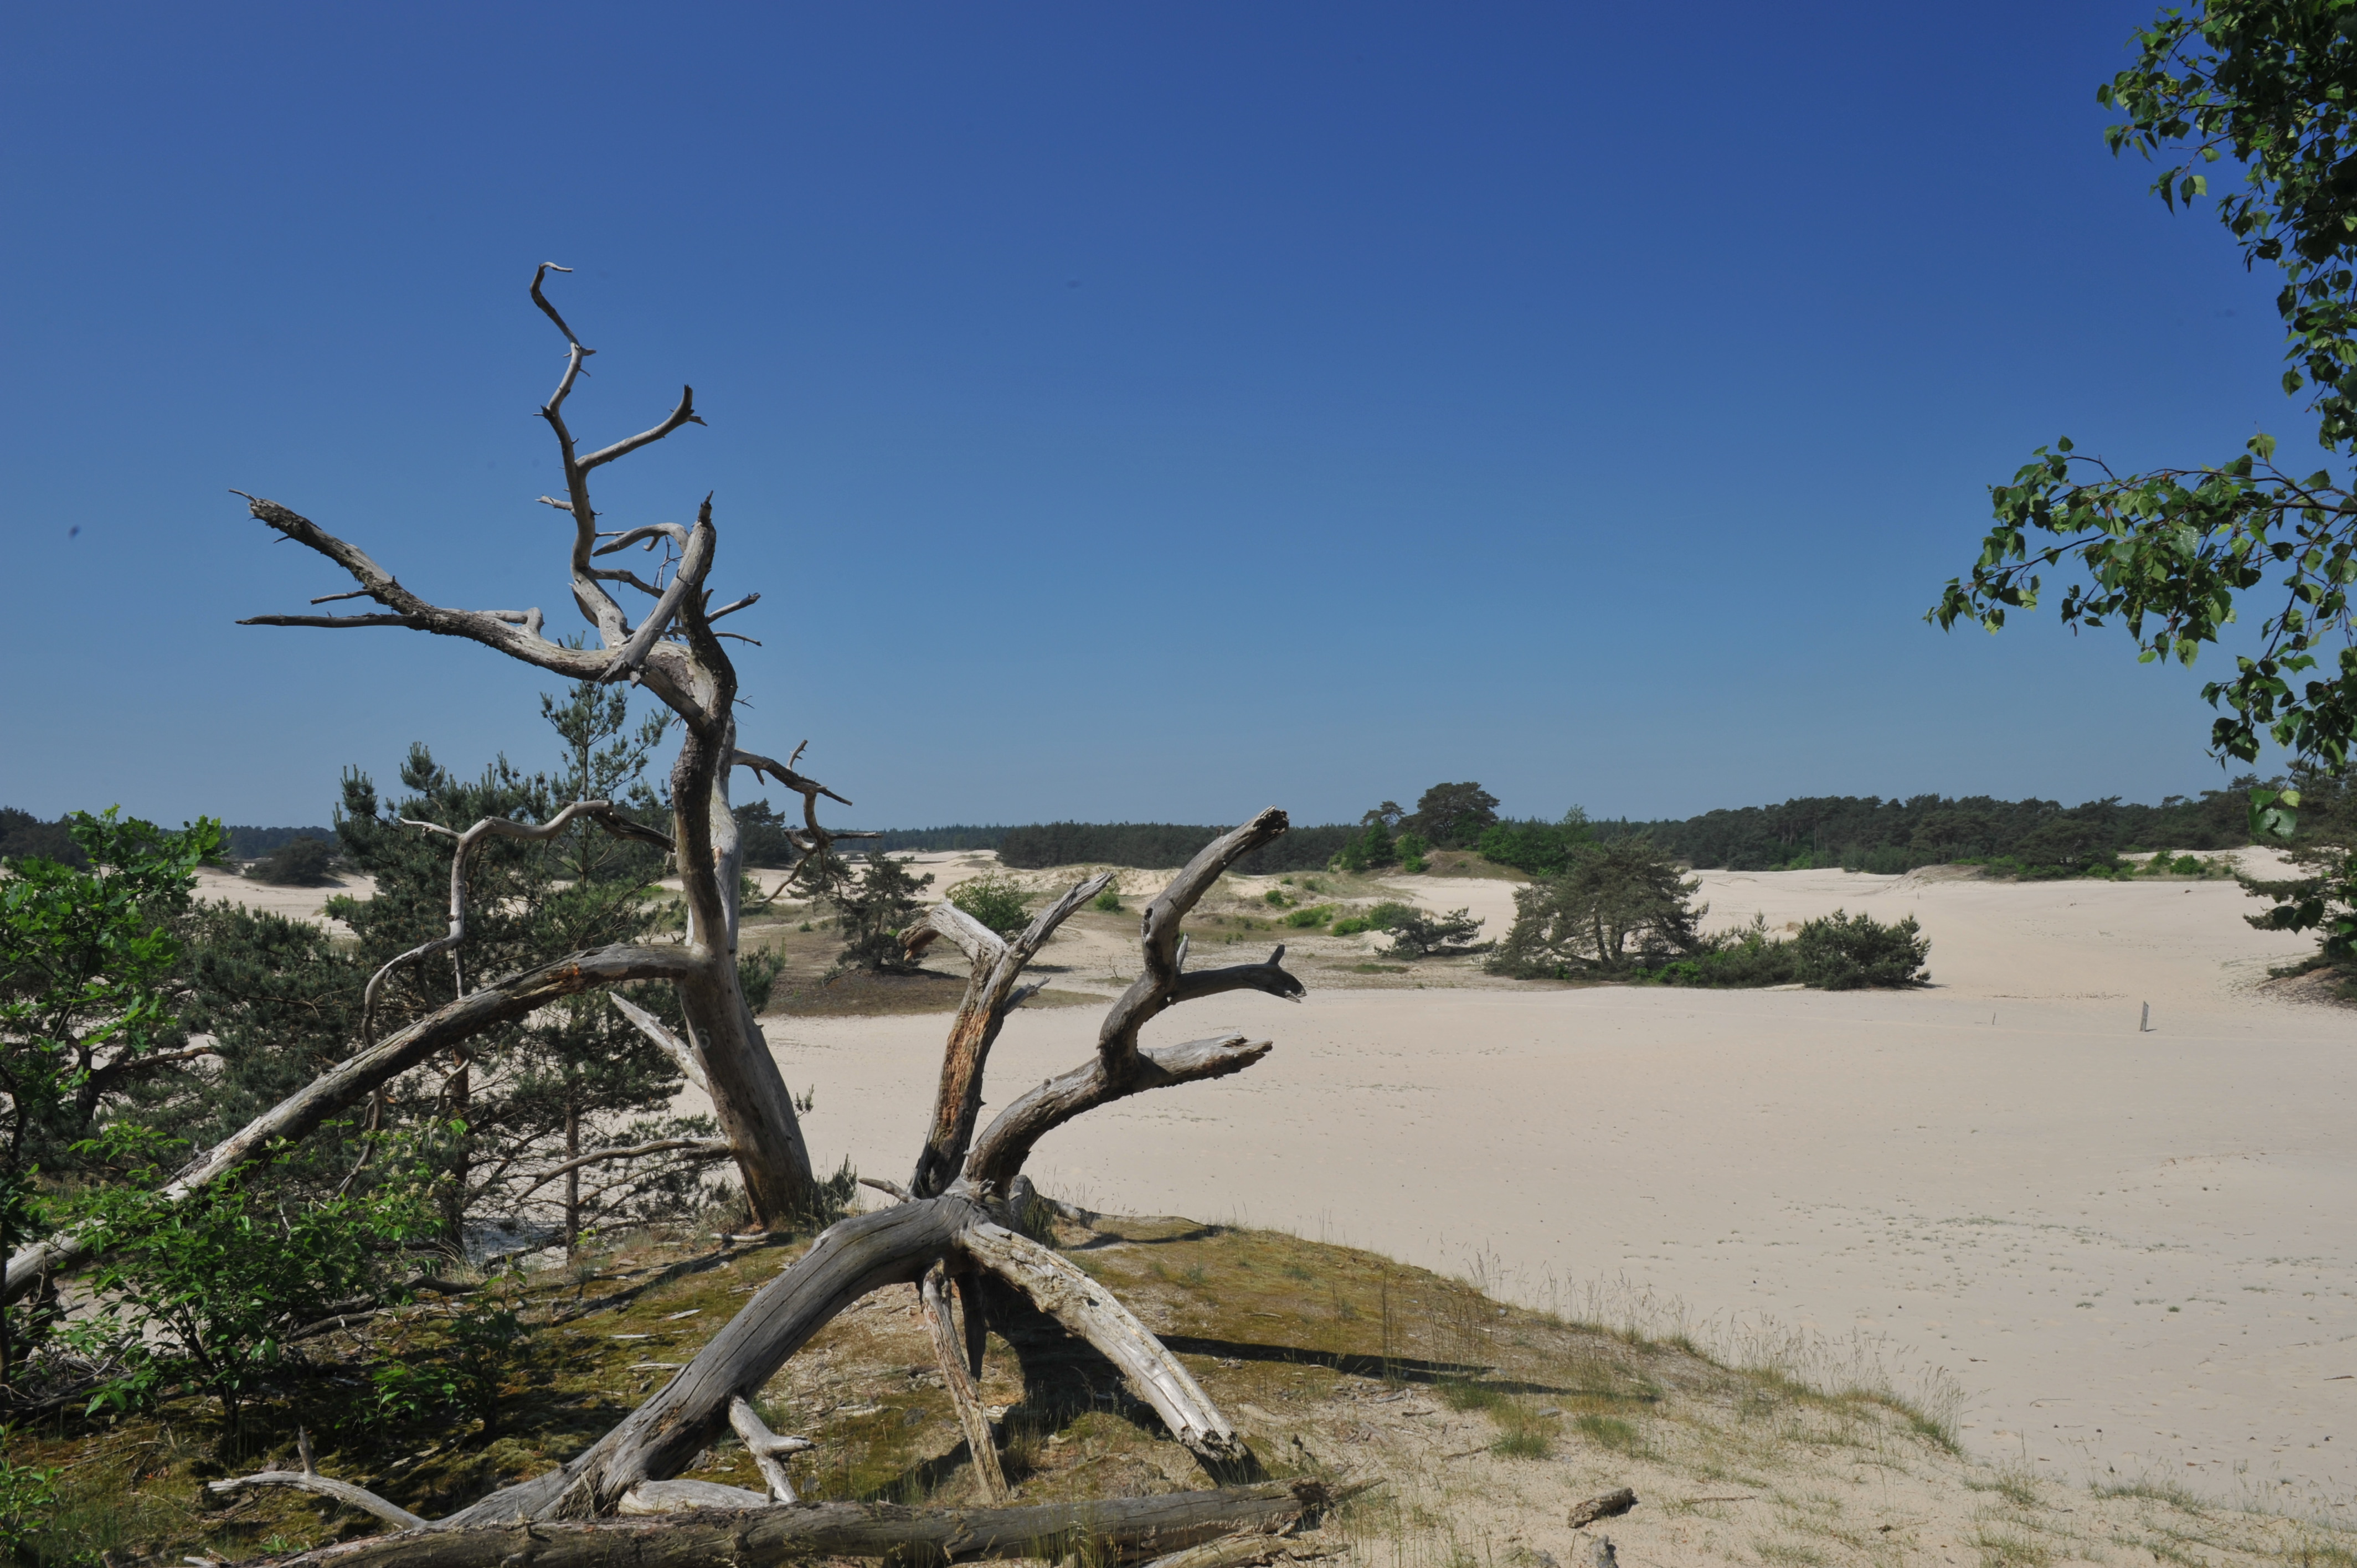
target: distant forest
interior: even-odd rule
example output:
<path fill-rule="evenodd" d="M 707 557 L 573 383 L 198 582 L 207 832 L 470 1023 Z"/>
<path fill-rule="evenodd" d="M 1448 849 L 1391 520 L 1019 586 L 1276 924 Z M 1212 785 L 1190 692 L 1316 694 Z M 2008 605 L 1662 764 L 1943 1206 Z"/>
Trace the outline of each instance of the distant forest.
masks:
<path fill-rule="evenodd" d="M 1820 867 L 1891 874 L 1940 863 L 2009 861 L 2025 865 L 2085 867 L 2129 852 L 2224 850 L 2247 843 L 2246 790 L 2260 781 L 2250 777 L 2197 796 L 2168 796 L 2158 805 L 2126 803 L 2115 797 L 2066 808 L 2054 800 L 1938 797 L 1802 797 L 1773 805 L 1717 810 L 1686 819 L 1587 821 L 1584 835 L 1602 841 L 1648 832 L 1670 854 L 1700 869 L 1762 870 Z M 1088 863 L 1143 868 L 1177 867 L 1226 829 L 1218 825 L 1062 822 L 1021 826 L 964 824 L 890 831 L 861 846 L 894 851 L 996 850 L 1004 865 L 1018 870 Z M 1238 865 L 1249 875 L 1322 869 L 1364 830 L 1355 824 L 1298 827 Z M 49 822 L 17 809 L 0 807 L 0 859 L 33 855 L 80 862 L 62 821 Z M 784 819 L 763 800 L 738 807 L 749 865 L 790 866 L 796 855 L 783 834 Z M 225 829 L 231 858 L 254 860 L 301 836 L 337 843 L 331 828 L 233 826 Z M 1504 827 L 1561 831 L 1558 825 L 1501 822 Z"/>
<path fill-rule="evenodd" d="M 1599 840 L 1648 832 L 1659 845 L 1696 867 L 1743 870 L 1814 867 L 1894 874 L 1930 865 L 2007 859 L 2027 865 L 2088 865 L 2131 851 L 2213 851 L 2244 846 L 2248 841 L 2246 791 L 2260 783 L 2254 776 L 2195 797 L 2168 796 L 2158 806 L 2126 803 L 2115 796 L 2067 808 L 2051 800 L 1922 795 L 1903 800 L 1871 797 L 1799 798 L 1776 805 L 1715 811 L 1684 820 L 1593 822 L 1589 828 Z"/>
<path fill-rule="evenodd" d="M 1686 819 L 1589 821 L 1587 834 L 1601 841 L 1647 832 L 1672 855 L 1698 868 L 1749 870 L 1820 867 L 1894 875 L 1928 865 L 2011 861 L 2026 866 L 2087 867 L 2129 852 L 2224 850 L 2248 843 L 2246 791 L 2260 781 L 2252 777 L 2195 796 L 2166 796 L 2158 805 L 2127 803 L 2115 797 L 2066 807 L 2054 800 L 1938 796 L 1798 798 L 1773 805 L 1717 810 Z M 1065 822 L 994 829 L 895 830 L 883 842 L 888 849 L 996 848 L 1004 865 L 1018 870 L 1082 863 L 1159 869 L 1179 865 L 1225 828 L 1160 823 Z M 1321 869 L 1364 829 L 1354 824 L 1296 828 L 1238 867 L 1255 875 Z"/>
<path fill-rule="evenodd" d="M 22 810 L 0 806 L 0 859 L 37 856 L 80 866 L 84 857 L 68 834 L 65 818 L 48 822 Z M 264 827 L 239 825 L 225 827 L 227 854 L 233 859 L 255 860 L 297 837 L 312 837 L 332 845 L 336 843 L 335 831 L 327 827 Z"/>

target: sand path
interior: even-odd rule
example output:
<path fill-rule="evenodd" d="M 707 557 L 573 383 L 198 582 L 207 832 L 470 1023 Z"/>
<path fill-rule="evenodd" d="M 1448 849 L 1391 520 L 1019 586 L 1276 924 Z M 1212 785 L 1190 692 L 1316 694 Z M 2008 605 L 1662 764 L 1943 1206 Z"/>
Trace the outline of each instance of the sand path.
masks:
<path fill-rule="evenodd" d="M 1623 988 L 1318 990 L 1299 1007 L 1253 995 L 1215 998 L 1157 1022 L 1150 1040 L 1244 1030 L 1279 1045 L 1251 1074 L 1110 1107 L 1049 1138 L 1031 1166 L 1045 1187 L 1092 1206 L 1279 1226 L 1483 1277 L 1507 1295 L 1581 1313 L 1615 1312 L 1649 1292 L 1657 1326 L 1682 1302 L 1705 1340 L 1770 1324 L 1882 1338 L 1886 1360 L 1944 1365 L 1965 1387 L 1964 1436 L 1986 1457 L 2027 1457 L 2050 1475 L 2163 1475 L 2214 1494 L 2285 1485 L 2347 1496 L 2357 1471 L 2357 1015 L 2253 993 L 2252 983 L 2305 943 L 2243 926 L 2250 904 L 2232 884 L 1995 884 L 1822 873 L 1706 875 L 1715 924 L 1764 912 L 1772 925 L 1844 906 L 1889 918 L 1914 913 L 1932 938 L 1935 988 L 1913 993 L 1712 993 Z M 911 1157 L 939 1058 L 942 1017 L 766 1021 L 790 1082 L 817 1088 L 813 1155 L 898 1178 Z M 1024 1013 L 999 1045 L 993 1084 L 1020 1085 L 1078 1062 L 1091 1046 L 1094 1010 Z M 1468 881 L 1422 886 L 1426 902 L 1503 918 L 1511 886 Z"/>

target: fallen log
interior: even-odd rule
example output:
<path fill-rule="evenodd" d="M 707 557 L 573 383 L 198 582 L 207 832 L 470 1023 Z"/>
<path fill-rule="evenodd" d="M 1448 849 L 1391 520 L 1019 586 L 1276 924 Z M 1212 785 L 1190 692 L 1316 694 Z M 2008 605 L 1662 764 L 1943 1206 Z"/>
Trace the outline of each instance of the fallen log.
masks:
<path fill-rule="evenodd" d="M 284 1568 L 699 1568 L 718 1562 L 738 1568 L 764 1568 L 816 1553 L 866 1557 L 899 1555 L 931 1562 L 1043 1556 L 1054 1560 L 1085 1541 L 1131 1558 L 1165 1554 L 1245 1530 L 1271 1530 L 1316 1517 L 1359 1488 L 1330 1489 L 1314 1481 L 1293 1481 L 1168 1494 L 986 1509 L 915 1509 L 895 1505 L 835 1502 L 576 1520 L 532 1520 L 411 1530 L 328 1546 L 272 1562 Z"/>

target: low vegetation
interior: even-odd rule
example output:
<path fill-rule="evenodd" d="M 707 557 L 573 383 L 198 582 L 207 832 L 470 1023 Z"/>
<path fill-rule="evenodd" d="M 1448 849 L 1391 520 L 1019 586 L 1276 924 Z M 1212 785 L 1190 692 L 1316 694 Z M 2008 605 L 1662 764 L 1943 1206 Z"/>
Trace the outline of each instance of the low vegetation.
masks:
<path fill-rule="evenodd" d="M 1694 903 L 1700 885 L 1648 838 L 1638 836 L 1578 846 L 1563 873 L 1516 891 L 1516 920 L 1488 962 L 1492 972 L 1523 978 L 1616 977 L 1674 985 L 1751 986 L 1798 984 L 1824 989 L 1912 986 L 1929 982 L 1923 967 L 1930 945 L 1910 916 L 1890 926 L 1844 911 L 1803 923 L 1790 940 L 1770 933 L 1760 919 L 1731 932 L 1705 934 L 1699 927 L 1708 907 Z"/>

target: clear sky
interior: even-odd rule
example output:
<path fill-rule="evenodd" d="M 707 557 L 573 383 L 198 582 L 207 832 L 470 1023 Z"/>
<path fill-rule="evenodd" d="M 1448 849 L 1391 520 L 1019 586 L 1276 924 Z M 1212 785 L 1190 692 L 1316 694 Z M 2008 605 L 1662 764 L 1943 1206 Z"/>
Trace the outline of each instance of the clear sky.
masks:
<path fill-rule="evenodd" d="M 444 604 L 545 609 L 570 626 L 552 442 L 537 418 L 563 347 L 524 293 L 536 262 L 573 265 L 556 296 L 597 358 L 572 413 L 592 443 L 653 424 L 689 381 L 707 421 L 600 476 L 609 523 L 684 519 L 714 490 L 724 597 L 747 590 L 744 743 L 804 759 L 873 825 L 1055 819 L 1228 821 L 1272 801 L 1316 822 L 1447 779 L 1480 779 L 1515 813 L 1674 814 L 1811 793 L 2158 797 L 2221 784 L 2194 674 L 2136 665 L 2125 637 L 2062 635 L 2048 613 L 1996 638 L 1931 629 L 1920 615 L 1975 552 L 1990 483 L 2061 432 L 2125 465 L 2228 457 L 2255 427 L 2306 441 L 2280 374 L 2273 276 L 2250 274 L 2213 220 L 2165 213 L 2140 163 L 2109 156 L 2093 92 L 2153 3 L 2072 5 L 117 5 L 24 7 L 0 56 L 0 477 L 9 676 L 0 686 L 0 804 L 321 822 L 348 764 L 387 780 L 414 738 L 456 767 L 548 760 L 533 694 L 554 680 L 475 647 L 404 632 L 238 628 L 350 583 L 247 518 L 231 485 L 302 510 Z"/>

